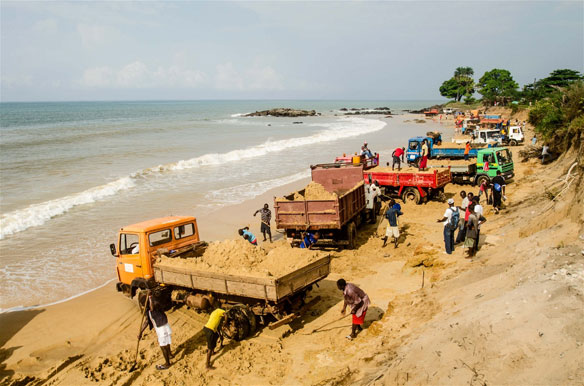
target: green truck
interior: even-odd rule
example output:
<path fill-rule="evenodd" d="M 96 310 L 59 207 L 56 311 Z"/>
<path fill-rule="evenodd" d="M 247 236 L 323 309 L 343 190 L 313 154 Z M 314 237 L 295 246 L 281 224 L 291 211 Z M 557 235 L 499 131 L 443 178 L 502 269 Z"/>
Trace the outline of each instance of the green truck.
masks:
<path fill-rule="evenodd" d="M 485 178 L 489 182 L 497 175 L 497 171 L 501 171 L 501 175 L 507 180 L 514 178 L 514 165 L 511 151 L 505 147 L 491 147 L 478 150 L 476 161 L 448 160 L 441 160 L 429 161 L 429 167 L 435 167 L 450 168 L 452 180 L 453 183 L 462 184 L 469 184 L 480 185 Z"/>

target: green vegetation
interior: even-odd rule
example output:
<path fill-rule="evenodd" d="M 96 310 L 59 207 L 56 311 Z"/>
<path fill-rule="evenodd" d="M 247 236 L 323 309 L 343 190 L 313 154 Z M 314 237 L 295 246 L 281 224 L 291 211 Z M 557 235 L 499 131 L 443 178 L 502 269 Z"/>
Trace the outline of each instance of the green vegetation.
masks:
<path fill-rule="evenodd" d="M 522 92 L 522 98 L 526 101 L 531 101 L 531 102 L 548 97 L 558 91 L 558 88 L 565 88 L 569 86 L 573 83 L 584 78 L 579 72 L 568 69 L 559 69 L 554 71 L 547 77 L 530 84 L 525 85 Z"/>
<path fill-rule="evenodd" d="M 569 149 L 572 145 L 578 146 L 584 129 L 584 83 L 581 79 L 570 83 L 567 88 L 558 87 L 544 99 L 538 101 L 529 113 L 529 122 L 534 125 L 537 132 L 548 142 L 557 147 L 562 151 Z"/>
<path fill-rule="evenodd" d="M 457 67 L 453 77 L 448 80 L 444 81 L 439 90 L 441 95 L 455 100 L 457 103 L 461 100 L 463 96 L 471 99 L 474 92 L 474 79 L 473 81 L 474 70 L 470 67 Z"/>
<path fill-rule="evenodd" d="M 513 78 L 508 70 L 500 69 L 493 69 L 493 70 L 486 72 L 479 80 L 477 84 L 478 91 L 483 97 L 483 104 L 494 104 L 494 102 L 499 102 L 505 104 L 514 99 L 517 94 L 516 92 L 518 85 Z"/>

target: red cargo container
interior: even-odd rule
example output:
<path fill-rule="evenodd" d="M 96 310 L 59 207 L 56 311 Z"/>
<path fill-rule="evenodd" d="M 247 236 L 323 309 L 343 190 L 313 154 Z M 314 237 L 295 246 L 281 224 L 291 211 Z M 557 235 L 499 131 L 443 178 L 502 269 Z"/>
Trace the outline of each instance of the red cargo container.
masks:
<path fill-rule="evenodd" d="M 319 231 L 320 237 L 318 244 L 327 244 L 344 245 L 354 249 L 357 228 L 361 220 L 361 214 L 366 205 L 362 165 L 340 164 L 324 164 L 312 166 L 312 180 L 322 185 L 327 192 L 336 194 L 335 199 L 294 199 L 295 192 L 288 195 L 283 198 L 275 198 L 274 205 L 277 229 L 285 229 L 288 240 L 293 246 L 302 240 L 304 232 L 312 232 Z M 304 196 L 305 189 L 298 191 L 300 195 Z"/>
<path fill-rule="evenodd" d="M 380 186 L 385 187 L 385 194 L 393 194 L 399 196 L 404 202 L 411 201 L 420 204 L 425 197 L 433 195 L 437 193 L 442 193 L 445 185 L 451 182 L 451 174 L 449 169 L 445 168 L 436 168 L 425 171 L 420 171 L 415 168 L 409 167 L 400 171 L 394 170 L 388 167 L 377 167 L 364 171 L 364 178 L 367 183 L 371 182 L 378 181 Z"/>

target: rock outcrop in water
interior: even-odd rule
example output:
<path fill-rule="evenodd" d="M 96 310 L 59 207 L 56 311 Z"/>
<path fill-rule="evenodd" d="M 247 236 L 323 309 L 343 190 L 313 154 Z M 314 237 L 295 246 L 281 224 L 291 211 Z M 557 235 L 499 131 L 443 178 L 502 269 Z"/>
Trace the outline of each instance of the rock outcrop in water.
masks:
<path fill-rule="evenodd" d="M 316 110 L 301 110 L 286 108 L 275 108 L 273 109 L 253 112 L 245 115 L 247 117 L 262 116 L 285 117 L 294 117 L 313 116 L 317 115 Z"/>
<path fill-rule="evenodd" d="M 391 111 L 389 107 L 378 107 L 374 108 L 352 108 L 348 109 L 346 108 L 342 108 L 339 110 L 345 112 L 344 115 L 376 115 L 380 114 L 391 115 Z"/>

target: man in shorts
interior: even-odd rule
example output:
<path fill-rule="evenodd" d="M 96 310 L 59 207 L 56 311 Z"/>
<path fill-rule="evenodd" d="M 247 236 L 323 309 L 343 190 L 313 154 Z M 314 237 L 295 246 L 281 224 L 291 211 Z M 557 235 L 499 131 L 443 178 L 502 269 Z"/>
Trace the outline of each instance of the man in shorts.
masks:
<path fill-rule="evenodd" d="M 344 304 L 340 314 L 344 315 L 348 304 L 351 308 L 352 320 L 352 327 L 351 334 L 346 337 L 347 339 L 351 340 L 355 339 L 358 333 L 362 331 L 362 327 L 370 301 L 368 295 L 362 290 L 354 284 L 348 283 L 342 278 L 337 281 L 337 288 L 343 292 L 344 300 Z"/>
<path fill-rule="evenodd" d="M 261 231 L 263 235 L 264 239 L 263 240 L 265 243 L 266 239 L 266 233 L 267 233 L 269 237 L 270 243 L 272 242 L 272 238 L 270 225 L 271 217 L 271 211 L 269 210 L 269 206 L 266 202 L 262 209 L 258 209 L 254 214 L 254 218 L 258 212 L 260 213 L 261 217 Z"/>
<path fill-rule="evenodd" d="M 389 204 L 389 207 L 385 214 L 388 221 L 388 225 L 387 225 L 385 237 L 383 239 L 383 247 L 385 247 L 387 241 L 390 236 L 393 236 L 394 240 L 394 248 L 397 248 L 400 234 L 399 235 L 398 220 L 398 216 L 403 215 L 399 208 L 395 206 L 395 200 L 392 199 Z"/>
<path fill-rule="evenodd" d="M 395 166 L 396 162 L 398 166 L 398 171 L 402 170 L 401 169 L 401 163 L 405 162 L 404 156 L 405 154 L 405 147 L 400 148 L 398 147 L 393 151 L 392 156 L 392 169 L 393 171 Z"/>
<path fill-rule="evenodd" d="M 146 327 L 154 328 L 157 335 L 159 344 L 165 360 L 165 364 L 156 365 L 156 370 L 165 370 L 169 368 L 171 364 L 170 362 L 171 352 L 170 348 L 172 331 L 168 322 L 168 319 L 159 300 L 150 295 L 149 295 L 146 301 L 145 307 L 148 307 L 147 316 L 148 316 L 145 320 L 138 335 L 138 339 L 141 339 L 143 333 Z"/>
<path fill-rule="evenodd" d="M 221 333 L 221 327 L 224 320 L 224 315 L 226 311 L 220 308 L 216 308 L 210 315 L 209 319 L 203 330 L 205 334 L 207 345 L 206 368 L 209 369 L 213 369 L 210 362 L 212 354 L 213 354 L 217 344 L 217 340 L 220 339 L 222 348 L 223 344 L 223 337 Z"/>

